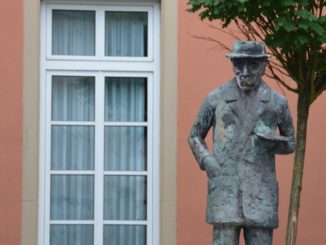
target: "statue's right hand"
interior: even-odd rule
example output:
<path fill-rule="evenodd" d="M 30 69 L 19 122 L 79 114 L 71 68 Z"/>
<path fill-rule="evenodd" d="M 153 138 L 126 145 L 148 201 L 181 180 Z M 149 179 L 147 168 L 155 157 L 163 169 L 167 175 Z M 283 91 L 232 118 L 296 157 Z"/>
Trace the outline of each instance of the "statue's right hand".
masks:
<path fill-rule="evenodd" d="M 218 166 L 219 166 L 217 161 L 216 160 L 213 156 L 210 156 L 205 158 L 203 164 L 204 162 L 204 167 L 207 174 L 208 178 L 212 178 L 218 176 Z"/>

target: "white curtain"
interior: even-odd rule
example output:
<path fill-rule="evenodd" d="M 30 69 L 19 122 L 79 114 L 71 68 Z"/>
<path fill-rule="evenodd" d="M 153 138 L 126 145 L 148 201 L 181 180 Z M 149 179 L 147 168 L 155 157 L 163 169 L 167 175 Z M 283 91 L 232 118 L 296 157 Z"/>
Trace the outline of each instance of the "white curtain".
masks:
<path fill-rule="evenodd" d="M 146 220 L 146 211 L 147 207 L 146 188 L 147 186 L 146 181 L 146 177 L 142 176 L 105 176 L 104 185 L 104 220 Z M 145 226 L 134 225 L 136 226 L 128 225 L 106 225 L 104 228 L 104 245 L 146 245 L 146 230 Z"/>
<path fill-rule="evenodd" d="M 145 176 L 105 176 L 104 183 L 104 220 L 147 220 L 147 180 Z M 104 168 L 108 171 L 147 171 L 147 132 L 145 127 L 135 127 L 131 126 L 127 127 L 105 126 L 104 157 Z M 142 122 L 147 120 L 146 93 L 146 78 L 125 78 L 111 77 L 106 79 L 105 92 L 105 120 L 116 122 Z M 146 245 L 146 227 L 137 225 L 106 225 L 104 228 L 104 244 L 115 245 Z"/>
<path fill-rule="evenodd" d="M 90 175 L 51 175 L 51 207 L 50 212 L 51 220 L 94 220 L 94 176 Z"/>
<path fill-rule="evenodd" d="M 147 12 L 112 12 L 108 11 L 105 15 L 106 16 L 105 31 L 105 56 L 121 56 L 142 57 L 147 56 L 147 22 L 148 16 Z"/>
<path fill-rule="evenodd" d="M 105 93 L 105 120 L 115 122 L 141 122 L 146 121 L 147 114 L 146 101 L 146 78 L 131 78 L 112 77 L 106 78 Z M 146 128 L 142 127 L 105 127 L 105 145 L 104 156 L 105 170 L 118 171 L 142 171 L 146 170 Z"/>
<path fill-rule="evenodd" d="M 51 220 L 92 220 L 94 216 L 94 181 L 93 176 L 83 175 L 51 175 Z M 51 170 L 94 170 L 95 131 L 94 126 L 73 126 L 53 125 L 52 129 L 51 146 L 52 151 L 51 158 Z M 145 171 L 147 167 L 147 132 L 145 127 L 106 126 L 104 130 L 104 169 L 108 171 Z M 74 77 L 54 76 L 52 82 L 52 121 L 94 121 L 95 115 L 95 79 L 88 77 Z M 145 176 L 104 176 L 104 220 L 147 220 L 147 181 Z M 123 122 L 139 122 L 146 121 L 147 114 L 146 99 L 147 93 L 146 88 L 147 78 L 123 78 L 112 77 L 106 78 L 104 116 L 106 121 Z M 115 245 L 146 245 L 146 227 L 138 225 L 104 225 L 104 244 Z M 78 239 L 72 244 L 73 237 L 93 237 L 93 228 L 75 225 L 51 226 L 51 245 L 89 245 L 89 239 Z"/>
<path fill-rule="evenodd" d="M 52 121 L 94 121 L 95 117 L 95 77 L 70 76 L 52 76 Z"/>
<path fill-rule="evenodd" d="M 104 228 L 104 245 L 126 245 L 124 244 L 131 245 L 146 245 L 146 226 L 138 225 L 105 225 Z"/>
<path fill-rule="evenodd" d="M 58 245 L 56 244 L 63 245 L 93 245 L 94 233 L 93 229 L 93 225 L 51 225 L 50 238 L 50 245 Z"/>
<path fill-rule="evenodd" d="M 87 11 L 65 10 L 53 10 L 52 15 L 52 55 L 84 55 L 88 56 L 95 55 L 95 11 Z"/>
<path fill-rule="evenodd" d="M 51 131 L 52 135 L 51 140 L 52 149 L 51 160 L 51 170 L 94 170 L 95 146 L 95 133 L 94 126 L 53 126 Z"/>
<path fill-rule="evenodd" d="M 104 176 L 104 210 L 94 210 L 94 175 L 78 175 L 56 174 L 51 176 L 50 211 L 50 220 L 94 220 L 94 212 L 103 212 L 105 220 L 143 221 L 147 219 L 147 181 L 146 176 Z M 147 171 L 147 134 L 146 127 L 112 127 L 108 126 L 104 128 L 104 163 L 95 163 L 95 130 L 94 126 L 53 125 L 51 129 L 51 170 L 77 170 L 81 171 L 94 170 L 95 164 L 104 164 L 105 171 Z M 68 121 L 91 122 L 95 120 L 95 77 L 67 76 L 52 76 L 52 121 Z M 111 77 L 106 79 L 104 112 L 98 109 L 97 113 L 104 113 L 105 122 L 142 122 L 147 121 L 147 101 L 146 78 L 126 78 Z M 94 55 L 95 13 L 91 11 L 77 11 L 53 10 L 53 54 L 78 55 Z M 123 56 L 147 56 L 147 13 L 136 13 L 106 12 L 106 55 Z M 93 245 L 94 229 L 93 225 L 65 225 L 58 224 L 50 226 L 50 245 Z M 140 225 L 104 225 L 103 245 L 146 245 L 146 226 Z"/>
<path fill-rule="evenodd" d="M 50 216 L 51 220 L 94 220 L 94 176 L 86 175 L 51 175 L 51 197 Z M 92 245 L 94 240 L 90 238 L 93 236 L 93 225 L 50 225 L 50 235 L 51 245 Z"/>
<path fill-rule="evenodd" d="M 52 121 L 94 121 L 95 117 L 95 81 L 94 77 L 53 76 L 52 81 Z M 93 170 L 94 168 L 95 131 L 94 126 L 52 126 L 51 149 L 51 170 Z"/>
<path fill-rule="evenodd" d="M 94 220 L 94 175 L 51 175 L 50 216 L 51 220 Z M 53 125 L 51 129 L 51 170 L 94 170 L 95 148 L 95 130 L 94 126 Z M 52 121 L 94 121 L 95 117 L 95 77 L 59 76 L 52 76 Z M 50 225 L 50 245 L 93 245 L 93 236 L 94 230 L 93 225 Z"/>

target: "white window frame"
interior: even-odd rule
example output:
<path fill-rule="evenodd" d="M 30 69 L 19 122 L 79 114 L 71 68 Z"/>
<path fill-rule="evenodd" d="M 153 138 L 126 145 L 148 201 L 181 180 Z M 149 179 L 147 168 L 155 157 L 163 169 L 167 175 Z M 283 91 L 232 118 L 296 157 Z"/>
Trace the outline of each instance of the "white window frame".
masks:
<path fill-rule="evenodd" d="M 135 6 L 109 5 L 91 5 L 83 4 L 79 5 L 57 4 L 47 4 L 46 33 L 47 33 L 46 48 L 47 59 L 58 60 L 69 60 L 102 61 L 117 61 L 152 62 L 154 50 L 153 49 L 154 38 L 153 34 L 154 28 L 154 6 L 143 5 L 141 6 Z M 84 10 L 95 11 L 96 16 L 95 21 L 95 56 L 64 55 L 52 55 L 52 9 L 60 10 Z M 148 48 L 147 46 L 148 54 L 146 57 L 125 57 L 105 56 L 104 44 L 105 44 L 105 11 L 120 11 L 143 12 L 148 12 L 148 27 L 147 40 Z M 103 30 L 101 32 L 97 30 Z"/>
<path fill-rule="evenodd" d="M 40 132 L 39 193 L 39 228 L 38 245 L 49 245 L 50 224 L 58 223 L 63 224 L 94 224 L 94 245 L 103 245 L 103 230 L 104 224 L 134 224 L 147 225 L 147 245 L 159 245 L 159 195 L 160 191 L 159 184 L 159 127 L 160 95 L 159 91 L 160 85 L 160 6 L 155 0 L 134 3 L 134 1 L 119 3 L 108 0 L 103 2 L 89 1 L 93 4 L 87 4 L 83 1 L 79 3 L 75 1 L 70 2 L 50 1 L 42 1 L 41 8 L 41 49 L 40 90 Z M 91 57 L 85 56 L 52 55 L 51 38 L 51 29 L 52 9 L 83 10 L 97 10 L 96 23 L 102 22 L 105 11 L 148 11 L 148 57 L 104 57 L 104 33 L 100 33 L 96 30 L 96 55 Z M 145 126 L 147 130 L 147 171 L 104 171 L 103 165 L 97 164 L 94 170 L 86 171 L 55 171 L 50 169 L 51 137 L 51 125 L 95 125 L 95 162 L 103 162 L 104 155 L 102 150 L 104 142 L 104 126 Z M 57 174 L 89 174 L 94 175 L 94 221 L 50 221 L 50 175 Z M 95 122 L 61 122 L 51 121 L 51 78 L 56 75 L 69 76 L 90 76 L 95 77 Z M 105 175 L 128 175 L 147 176 L 147 221 L 103 221 L 103 183 Z M 110 76 L 119 77 L 147 77 L 147 122 L 104 122 L 104 94 L 105 78 Z M 104 29 L 104 21 L 100 27 Z M 101 49 L 97 48 L 101 44 Z"/>

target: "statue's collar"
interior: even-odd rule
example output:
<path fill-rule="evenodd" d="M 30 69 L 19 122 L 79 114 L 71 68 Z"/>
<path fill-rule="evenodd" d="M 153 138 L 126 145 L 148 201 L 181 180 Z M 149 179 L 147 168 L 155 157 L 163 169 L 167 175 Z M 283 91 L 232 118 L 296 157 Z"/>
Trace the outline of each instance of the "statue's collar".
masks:
<path fill-rule="evenodd" d="M 228 82 L 226 86 L 225 91 L 223 91 L 225 97 L 225 101 L 228 103 L 234 102 L 241 98 L 241 93 L 240 89 L 236 83 L 236 79 L 234 78 Z M 270 98 L 271 89 L 268 87 L 266 83 L 262 80 L 258 88 L 256 93 L 254 93 L 258 95 L 260 101 L 265 103 L 269 102 Z"/>

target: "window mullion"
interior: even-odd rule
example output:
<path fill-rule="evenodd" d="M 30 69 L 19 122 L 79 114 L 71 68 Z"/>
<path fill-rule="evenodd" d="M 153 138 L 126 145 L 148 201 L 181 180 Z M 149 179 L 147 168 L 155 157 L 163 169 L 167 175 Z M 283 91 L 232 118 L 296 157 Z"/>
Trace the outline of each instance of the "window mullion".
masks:
<path fill-rule="evenodd" d="M 103 232 L 103 173 L 104 169 L 103 168 L 103 158 L 104 154 L 103 151 L 104 137 L 103 139 L 104 131 L 104 119 L 103 115 L 104 107 L 103 108 L 104 102 L 104 78 L 100 71 L 96 77 L 96 110 L 95 115 L 96 121 L 96 141 L 95 150 L 96 154 L 95 161 L 95 179 L 96 183 L 94 193 L 95 191 L 95 228 L 94 244 L 102 244 Z"/>
<path fill-rule="evenodd" d="M 99 58 L 104 58 L 104 50 L 105 28 L 105 16 L 103 8 L 100 7 L 102 6 L 98 6 L 96 12 L 96 37 L 95 41 L 96 45 L 96 57 Z"/>
<path fill-rule="evenodd" d="M 45 56 L 46 60 L 50 55 L 51 57 L 52 37 L 52 10 L 51 8 L 47 6 L 46 8 L 47 14 L 46 12 L 47 17 L 46 22 L 46 26 L 45 31 L 46 29 L 46 35 Z"/>
<path fill-rule="evenodd" d="M 154 21 L 153 10 L 152 8 L 149 12 L 148 10 L 148 31 L 147 35 L 148 41 L 148 58 L 152 61 L 154 61 L 154 42 L 153 27 Z"/>

